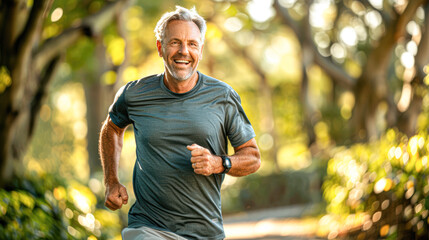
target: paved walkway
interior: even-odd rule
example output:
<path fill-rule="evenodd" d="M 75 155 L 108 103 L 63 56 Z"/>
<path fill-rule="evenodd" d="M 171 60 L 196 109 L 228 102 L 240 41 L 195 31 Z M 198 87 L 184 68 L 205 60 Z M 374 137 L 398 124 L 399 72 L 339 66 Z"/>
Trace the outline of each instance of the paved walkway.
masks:
<path fill-rule="evenodd" d="M 228 240 L 250 239 L 254 240 L 261 239 L 267 240 L 294 239 L 300 240 L 317 239 L 323 239 L 317 237 L 318 223 L 319 222 L 317 218 L 310 218 L 302 217 L 311 212 L 314 207 L 313 205 L 298 205 L 296 206 L 292 206 L 255 211 L 228 216 L 224 216 L 224 226 L 226 235 Z"/>

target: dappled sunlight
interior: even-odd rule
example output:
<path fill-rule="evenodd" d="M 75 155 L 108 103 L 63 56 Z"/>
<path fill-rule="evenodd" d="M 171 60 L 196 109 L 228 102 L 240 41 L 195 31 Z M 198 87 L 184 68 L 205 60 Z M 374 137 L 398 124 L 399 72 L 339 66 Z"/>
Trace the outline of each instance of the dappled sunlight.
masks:
<path fill-rule="evenodd" d="M 120 37 L 106 37 L 104 40 L 105 45 L 107 45 L 107 53 L 109 56 L 111 60 L 114 65 L 119 65 L 124 61 L 125 55 L 125 46 L 126 44 L 124 39 Z"/>
<path fill-rule="evenodd" d="M 332 91 L 332 84 L 329 80 L 329 78 L 325 74 L 320 67 L 319 67 L 315 65 L 308 69 L 309 72 L 310 84 L 309 94 L 310 104 L 318 108 L 320 108 L 325 104 L 327 104 L 325 96 L 330 92 Z"/>
<path fill-rule="evenodd" d="M 51 20 L 52 22 L 56 22 L 60 20 L 63 15 L 63 9 L 61 8 L 57 8 L 52 12 L 51 16 Z"/>
<path fill-rule="evenodd" d="M 340 35 L 341 40 L 347 45 L 350 46 L 354 46 L 358 43 L 358 39 L 356 31 L 351 27 L 346 27 L 341 30 Z"/>
<path fill-rule="evenodd" d="M 105 71 L 107 72 L 103 73 L 102 77 L 101 77 L 104 84 L 109 85 L 111 85 L 115 83 L 117 78 L 117 75 L 115 71 Z"/>
<path fill-rule="evenodd" d="M 243 25 L 243 24 L 239 18 L 235 17 L 231 17 L 227 19 L 224 24 L 225 29 L 226 29 L 231 32 L 236 32 L 242 29 Z"/>
<path fill-rule="evenodd" d="M 143 76 L 147 76 L 160 73 L 164 70 L 163 68 L 162 59 L 163 58 L 159 57 L 158 52 L 155 52 L 155 51 L 145 57 L 145 61 L 138 64 L 138 67 L 136 67 L 126 68 L 130 70 L 128 70 L 128 74 L 123 73 L 124 82 L 127 82 L 132 81 L 138 79 Z"/>
<path fill-rule="evenodd" d="M 251 0 L 247 5 L 247 9 L 252 19 L 257 22 L 264 22 L 274 17 L 275 13 L 275 12 L 272 6 L 273 0 Z"/>
<path fill-rule="evenodd" d="M 65 176 L 68 175 L 80 180 L 88 180 L 89 173 L 88 162 L 88 153 L 86 148 L 88 131 L 86 119 L 86 106 L 83 86 L 82 83 L 72 82 L 64 85 L 56 91 L 48 102 L 42 105 L 40 113 L 40 127 L 36 133 L 39 137 L 35 138 L 25 159 L 27 170 L 42 173 L 56 172 L 61 173 Z"/>
<path fill-rule="evenodd" d="M 350 118 L 352 114 L 352 110 L 354 106 L 355 102 L 354 96 L 351 92 L 347 91 L 342 94 L 339 99 L 339 103 L 338 103 L 341 108 L 341 116 L 346 120 L 350 119 Z"/>
<path fill-rule="evenodd" d="M 123 77 L 125 83 L 132 81 L 137 80 L 140 78 L 141 74 L 139 73 L 139 69 L 135 67 L 131 66 L 129 66 L 124 70 Z"/>
<path fill-rule="evenodd" d="M 69 195 L 69 196 L 73 202 L 76 207 L 80 209 L 83 213 L 90 213 L 93 209 L 90 207 L 96 203 L 96 199 L 92 192 L 87 188 L 79 185 L 73 185 L 68 189 Z"/>
<path fill-rule="evenodd" d="M 317 219 L 264 219 L 264 220 L 252 222 L 240 223 L 236 223 L 224 224 L 226 239 L 248 239 L 261 238 L 273 236 L 292 237 L 299 237 L 312 236 L 316 235 L 319 225 Z"/>
<path fill-rule="evenodd" d="M 309 10 L 310 12 L 310 23 L 313 27 L 325 29 L 328 29 L 332 28 L 332 20 L 335 18 L 336 14 L 336 9 L 335 5 L 332 0 L 320 0 L 313 3 L 312 3 Z"/>
<path fill-rule="evenodd" d="M 312 164 L 311 154 L 307 146 L 301 143 L 293 143 L 281 147 L 278 152 L 279 165 L 282 170 L 286 170 L 290 169 L 297 170 L 303 169 L 308 167 Z"/>
<path fill-rule="evenodd" d="M 207 25 L 207 29 L 205 39 L 211 42 L 218 42 L 220 41 L 222 37 L 222 33 L 215 24 L 208 22 Z"/>
<path fill-rule="evenodd" d="M 63 121 L 67 121 L 68 123 L 73 122 L 79 120 L 84 120 L 86 116 L 86 106 L 85 101 L 84 91 L 82 83 L 69 83 L 64 86 L 59 90 L 55 93 L 53 97 L 56 108 L 59 110 L 59 114 L 55 114 L 55 120 L 59 122 Z"/>
<path fill-rule="evenodd" d="M 375 234 L 381 237 L 394 236 L 398 233 L 398 225 L 402 220 L 420 236 L 426 232 L 423 226 L 428 217 L 427 200 L 425 196 L 429 193 L 427 157 L 429 146 L 427 133 L 418 134 L 408 139 L 394 130 L 390 130 L 379 142 L 368 145 L 357 145 L 349 149 L 342 149 L 328 162 L 328 177 L 324 184 L 324 196 L 328 203 L 327 210 L 328 214 L 321 218 L 320 223 L 322 228 L 327 226 L 330 232 L 325 232 L 329 239 L 333 239 L 350 231 L 356 231 L 359 238 L 369 235 L 373 236 Z M 340 224 L 346 221 L 351 223 L 347 225 Z"/>

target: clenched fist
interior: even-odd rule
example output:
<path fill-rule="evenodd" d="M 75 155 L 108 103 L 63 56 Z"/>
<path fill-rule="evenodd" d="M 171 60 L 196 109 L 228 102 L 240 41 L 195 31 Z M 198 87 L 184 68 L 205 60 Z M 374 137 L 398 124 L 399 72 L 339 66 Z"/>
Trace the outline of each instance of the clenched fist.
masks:
<path fill-rule="evenodd" d="M 213 156 L 209 150 L 196 144 L 191 144 L 193 145 L 187 146 L 187 149 L 191 151 L 191 161 L 193 169 L 196 174 L 200 174 L 205 176 L 209 176 L 213 174 L 221 173 L 223 171 L 222 160 L 219 156 L 214 155 Z"/>
<path fill-rule="evenodd" d="M 119 209 L 128 202 L 128 196 L 126 188 L 122 184 L 118 183 L 112 183 L 114 184 L 110 184 L 106 185 L 105 200 L 105 206 L 111 210 L 115 210 Z"/>

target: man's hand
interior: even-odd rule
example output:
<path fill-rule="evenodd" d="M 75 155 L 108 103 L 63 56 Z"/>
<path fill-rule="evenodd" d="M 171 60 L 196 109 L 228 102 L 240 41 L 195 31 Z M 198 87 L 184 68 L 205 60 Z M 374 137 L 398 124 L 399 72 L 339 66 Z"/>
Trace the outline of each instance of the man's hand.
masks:
<path fill-rule="evenodd" d="M 196 144 L 191 144 L 193 145 L 187 146 L 187 149 L 191 151 L 191 161 L 193 169 L 196 174 L 200 174 L 205 176 L 209 176 L 213 174 L 219 173 L 223 171 L 222 161 L 220 157 L 211 154 L 209 150 L 200 146 Z"/>
<path fill-rule="evenodd" d="M 120 183 L 116 183 L 114 184 L 106 185 L 105 200 L 105 206 L 114 211 L 115 210 L 119 209 L 123 206 L 121 205 L 127 204 L 128 200 L 128 196 L 126 188 L 121 184 Z"/>

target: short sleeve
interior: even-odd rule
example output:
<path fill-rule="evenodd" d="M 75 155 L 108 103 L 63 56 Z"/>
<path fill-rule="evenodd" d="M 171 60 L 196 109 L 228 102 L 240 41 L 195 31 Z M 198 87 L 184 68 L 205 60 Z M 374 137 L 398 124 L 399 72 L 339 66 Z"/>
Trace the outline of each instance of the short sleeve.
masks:
<path fill-rule="evenodd" d="M 109 115 L 114 124 L 121 128 L 123 128 L 132 123 L 129 117 L 127 108 L 128 109 L 125 95 L 128 84 L 120 88 L 116 94 L 114 102 L 112 104 L 109 109 Z"/>
<path fill-rule="evenodd" d="M 227 99 L 226 112 L 226 121 L 225 125 L 228 137 L 233 147 L 237 147 L 245 143 L 256 136 L 252 126 L 243 109 L 241 105 L 241 100 L 239 96 L 232 88 L 229 92 Z"/>

